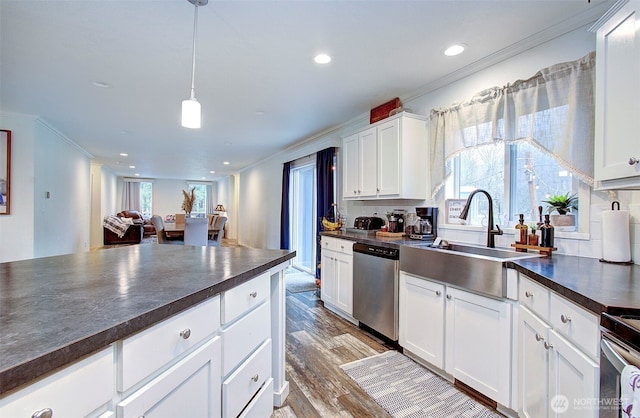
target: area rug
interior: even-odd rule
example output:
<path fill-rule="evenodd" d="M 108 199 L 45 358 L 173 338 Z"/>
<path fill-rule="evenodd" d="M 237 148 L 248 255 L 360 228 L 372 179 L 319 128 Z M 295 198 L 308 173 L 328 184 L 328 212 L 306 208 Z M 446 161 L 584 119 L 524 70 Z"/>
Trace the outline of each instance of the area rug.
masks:
<path fill-rule="evenodd" d="M 307 273 L 294 269 L 290 267 L 285 272 L 285 286 L 287 291 L 291 293 L 296 293 L 312 291 L 316 290 L 317 288 L 315 281 L 315 277 Z"/>
<path fill-rule="evenodd" d="M 387 351 L 387 352 L 340 366 L 347 375 L 352 379 L 383 408 L 393 417 L 440 418 L 460 417 L 467 418 L 503 418 L 501 415 L 489 409 L 460 391 L 447 381 L 423 367 L 397 351 Z"/>

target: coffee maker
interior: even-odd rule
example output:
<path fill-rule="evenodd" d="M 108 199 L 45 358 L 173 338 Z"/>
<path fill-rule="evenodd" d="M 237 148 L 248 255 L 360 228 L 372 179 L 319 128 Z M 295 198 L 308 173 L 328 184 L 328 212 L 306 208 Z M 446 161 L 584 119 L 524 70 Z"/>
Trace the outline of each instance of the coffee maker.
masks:
<path fill-rule="evenodd" d="M 414 226 L 414 232 L 408 238 L 419 240 L 434 241 L 437 236 L 437 219 L 438 207 L 416 207 L 416 215 L 419 220 Z"/>

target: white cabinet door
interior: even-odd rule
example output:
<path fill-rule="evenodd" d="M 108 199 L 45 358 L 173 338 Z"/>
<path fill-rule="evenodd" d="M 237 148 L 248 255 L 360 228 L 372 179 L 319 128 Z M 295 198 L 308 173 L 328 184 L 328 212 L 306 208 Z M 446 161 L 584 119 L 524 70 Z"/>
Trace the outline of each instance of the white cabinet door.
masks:
<path fill-rule="evenodd" d="M 549 326 L 525 308 L 521 307 L 519 314 L 520 318 L 519 335 L 519 352 L 518 371 L 519 379 L 518 392 L 520 403 L 519 416 L 529 418 L 547 418 L 549 408 L 549 367 L 550 355 L 544 344 L 548 340 Z"/>
<path fill-rule="evenodd" d="M 334 259 L 336 276 L 335 295 L 334 303 L 336 307 L 341 310 L 350 315 L 353 315 L 353 256 L 348 254 L 336 253 Z"/>
<path fill-rule="evenodd" d="M 215 337 L 196 350 L 120 403 L 117 407 L 117 415 L 122 418 L 131 417 L 137 418 L 143 416 L 148 418 L 163 417 L 219 417 L 221 413 L 221 361 L 222 354 L 220 337 Z"/>
<path fill-rule="evenodd" d="M 640 175 L 640 163 L 630 164 L 630 158 L 640 159 L 640 119 L 637 112 L 640 107 L 640 31 L 640 1 L 632 0 L 623 7 L 598 30 L 597 35 L 596 102 L 595 167 L 595 177 L 597 181 L 621 179 Z M 640 177 L 631 180 L 632 185 L 640 186 Z"/>
<path fill-rule="evenodd" d="M 323 248 L 321 256 L 321 298 L 324 303 L 332 305 L 335 305 L 336 272 L 335 261 L 335 252 L 324 249 Z"/>
<path fill-rule="evenodd" d="M 356 198 L 359 196 L 360 188 L 360 157 L 359 134 L 354 134 L 344 139 L 344 156 L 343 161 L 344 189 L 343 193 L 345 198 Z"/>
<path fill-rule="evenodd" d="M 441 369 L 444 367 L 444 301 L 445 287 L 441 284 L 426 280 L 400 272 L 399 304 L 399 342 L 401 346 L 426 361 Z"/>
<path fill-rule="evenodd" d="M 599 368 L 597 364 L 558 334 L 553 329 L 549 333 L 549 343 L 548 347 L 551 358 L 550 365 L 550 378 L 549 391 L 550 405 L 549 416 L 560 418 L 597 418 L 599 413 L 597 403 L 593 405 L 594 400 L 598 400 L 599 390 Z"/>
<path fill-rule="evenodd" d="M 378 195 L 383 196 L 400 195 L 400 178 L 401 173 L 400 170 L 401 165 L 400 154 L 400 119 L 395 119 L 378 126 L 377 134 L 378 138 L 377 173 Z"/>
<path fill-rule="evenodd" d="M 506 301 L 492 299 L 453 288 L 446 288 L 445 370 L 456 378 L 504 406 L 510 406 L 511 392 L 511 345 L 511 304 Z"/>
<path fill-rule="evenodd" d="M 377 129 L 374 127 L 359 133 L 360 151 L 360 177 L 361 189 L 359 197 L 374 197 L 378 194 L 377 173 Z"/>

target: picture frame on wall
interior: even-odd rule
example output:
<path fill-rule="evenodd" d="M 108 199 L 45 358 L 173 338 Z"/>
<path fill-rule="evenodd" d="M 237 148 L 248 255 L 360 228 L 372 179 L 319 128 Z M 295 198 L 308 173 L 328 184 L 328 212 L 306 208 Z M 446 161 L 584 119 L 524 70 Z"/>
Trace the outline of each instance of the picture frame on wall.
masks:
<path fill-rule="evenodd" d="M 10 187 L 11 183 L 10 179 L 11 171 L 11 131 L 7 130 L 0 130 L 0 215 L 6 215 L 10 214 L 10 206 L 11 198 Z"/>
<path fill-rule="evenodd" d="M 465 221 L 459 218 L 460 215 L 466 203 L 466 199 L 448 199 L 445 201 L 446 211 L 446 224 L 454 224 L 461 225 L 465 223 Z"/>

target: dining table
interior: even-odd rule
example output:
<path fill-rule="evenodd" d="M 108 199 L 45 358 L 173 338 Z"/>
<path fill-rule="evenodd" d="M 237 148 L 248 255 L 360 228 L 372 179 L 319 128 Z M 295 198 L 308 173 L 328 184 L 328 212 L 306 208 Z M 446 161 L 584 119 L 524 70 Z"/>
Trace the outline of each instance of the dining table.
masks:
<path fill-rule="evenodd" d="M 184 239 L 184 235 L 185 223 L 164 223 L 164 227 L 165 235 L 168 239 Z M 212 236 L 212 234 L 219 232 L 219 229 L 215 229 L 208 225 L 208 236 Z"/>

